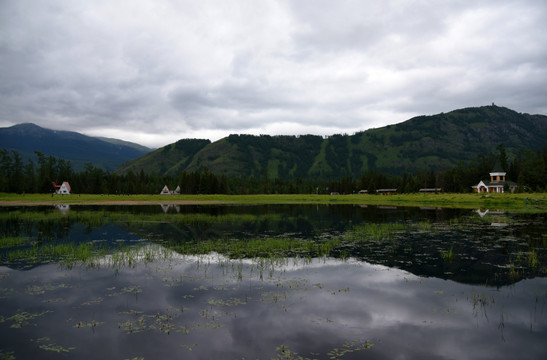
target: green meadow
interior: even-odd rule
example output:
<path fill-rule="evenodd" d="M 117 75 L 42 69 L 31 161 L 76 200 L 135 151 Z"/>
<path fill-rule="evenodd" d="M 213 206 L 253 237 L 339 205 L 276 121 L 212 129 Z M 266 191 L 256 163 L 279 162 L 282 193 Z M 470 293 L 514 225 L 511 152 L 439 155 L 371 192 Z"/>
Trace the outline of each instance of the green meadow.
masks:
<path fill-rule="evenodd" d="M 69 205 L 132 204 L 235 204 L 239 205 L 248 204 L 346 204 L 402 206 L 456 208 L 491 208 L 521 212 L 541 213 L 547 211 L 547 193 L 517 193 L 483 194 L 469 193 L 465 194 L 447 193 L 428 194 L 424 193 L 384 195 L 363 195 L 359 194 L 345 195 L 281 194 L 265 195 L 105 195 L 83 194 L 64 195 L 38 194 L 22 194 L 0 193 L 0 206 L 21 205 L 34 205 L 65 204 Z"/>

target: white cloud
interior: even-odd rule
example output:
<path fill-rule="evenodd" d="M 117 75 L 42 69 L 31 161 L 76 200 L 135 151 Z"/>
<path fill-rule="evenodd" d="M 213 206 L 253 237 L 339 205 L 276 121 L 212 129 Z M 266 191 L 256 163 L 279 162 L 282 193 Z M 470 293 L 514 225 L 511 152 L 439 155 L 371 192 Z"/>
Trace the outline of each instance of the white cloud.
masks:
<path fill-rule="evenodd" d="M 80 2 L 20 0 L 3 0 L 0 7 L 0 127 L 28 121 L 49 128 L 61 128 L 134 141 L 151 146 L 162 146 L 182 138 L 196 137 L 216 140 L 231 133 L 316 134 L 348 133 L 403 121 L 415 115 L 445 112 L 461 107 L 485 105 L 493 102 L 523 112 L 546 114 L 547 47 L 545 39 L 547 3 L 535 1 L 504 2 L 428 1 L 292 1 L 286 0 L 248 1 L 106 1 Z"/>

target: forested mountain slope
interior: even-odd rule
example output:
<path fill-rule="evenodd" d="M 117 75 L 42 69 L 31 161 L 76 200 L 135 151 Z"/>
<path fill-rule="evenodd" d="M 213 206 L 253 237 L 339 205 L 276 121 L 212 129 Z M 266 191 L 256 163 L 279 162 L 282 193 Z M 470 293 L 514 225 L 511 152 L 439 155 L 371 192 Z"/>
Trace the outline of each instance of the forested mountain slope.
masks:
<path fill-rule="evenodd" d="M 430 116 L 419 116 L 398 124 L 368 130 L 351 135 L 334 135 L 324 138 L 320 136 L 308 135 L 302 136 L 232 135 L 212 143 L 207 140 L 186 139 L 167 146 L 136 160 L 130 161 L 118 169 L 119 173 L 143 171 L 176 176 L 182 171 L 194 171 L 206 168 L 213 173 L 239 177 L 300 178 L 339 178 L 345 176 L 359 177 L 369 169 L 391 175 L 399 175 L 421 171 L 444 170 L 453 167 L 460 161 L 475 159 L 478 155 L 496 151 L 498 145 L 503 144 L 510 158 L 519 149 L 539 149 L 546 145 L 547 131 L 547 116 L 522 114 L 506 108 L 492 105 L 483 107 L 462 109 Z"/>

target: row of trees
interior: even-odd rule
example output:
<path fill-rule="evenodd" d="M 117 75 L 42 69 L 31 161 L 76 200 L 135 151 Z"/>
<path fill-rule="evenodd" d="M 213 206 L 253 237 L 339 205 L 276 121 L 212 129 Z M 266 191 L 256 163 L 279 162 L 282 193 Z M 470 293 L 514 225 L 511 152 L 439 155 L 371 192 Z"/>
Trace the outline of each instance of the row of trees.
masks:
<path fill-rule="evenodd" d="M 69 181 L 74 193 L 116 194 L 155 194 L 160 192 L 165 184 L 172 190 L 179 185 L 183 194 L 245 194 L 268 193 L 317 193 L 321 194 L 335 192 L 348 194 L 366 190 L 370 193 L 382 188 L 396 188 L 398 192 L 407 193 L 417 192 L 421 188 L 440 188 L 445 192 L 471 192 L 471 186 L 486 178 L 497 161 L 507 173 L 507 178 L 516 182 L 518 186 L 518 191 L 547 191 L 547 148 L 536 152 L 522 149 L 510 162 L 504 148 L 501 144 L 496 154 L 480 155 L 475 159 L 467 163 L 461 162 L 454 168 L 442 171 L 422 171 L 415 174 L 406 174 L 402 176 L 390 176 L 370 170 L 358 179 L 347 177 L 337 179 L 269 179 L 265 170 L 260 177 L 238 178 L 213 174 L 205 168 L 192 172 L 182 172 L 176 177 L 130 172 L 123 175 L 107 172 L 88 163 L 83 171 L 75 172 L 72 168 L 70 162 L 36 152 L 36 162 L 31 159 L 24 161 L 18 152 L 0 149 L 0 192 L 23 193 L 53 193 L 52 182 Z"/>
<path fill-rule="evenodd" d="M 464 193 L 472 191 L 472 185 L 476 185 L 481 179 L 489 181 L 489 174 L 497 162 L 506 173 L 508 179 L 517 183 L 517 191 L 535 191 L 539 192 L 547 191 L 547 146 L 536 152 L 527 149 L 519 151 L 510 162 L 503 146 L 499 144 L 497 154 L 480 155 L 469 163 L 460 162 L 454 168 L 441 171 L 421 171 L 416 174 L 405 174 L 401 177 L 397 176 L 388 176 L 372 171 L 368 172 L 356 181 L 350 178 L 345 178 L 330 183 L 328 188 L 341 193 L 351 193 L 360 189 L 369 191 L 381 188 L 396 188 L 398 192 L 407 193 L 417 192 L 422 188 L 439 188 L 446 192 Z"/>

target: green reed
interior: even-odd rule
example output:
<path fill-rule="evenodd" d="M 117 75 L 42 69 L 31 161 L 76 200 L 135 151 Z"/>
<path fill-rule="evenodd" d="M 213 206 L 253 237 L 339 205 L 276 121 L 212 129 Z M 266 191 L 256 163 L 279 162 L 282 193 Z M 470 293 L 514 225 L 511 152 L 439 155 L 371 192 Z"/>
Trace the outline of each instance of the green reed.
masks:
<path fill-rule="evenodd" d="M 97 226 L 109 223 L 134 223 L 163 222 L 193 224 L 211 224 L 220 223 L 235 224 L 252 223 L 263 220 L 273 221 L 281 219 L 282 214 L 270 214 L 265 215 L 257 214 L 237 214 L 231 213 L 215 215 L 202 213 L 179 213 L 172 211 L 165 213 L 161 212 L 153 213 L 136 213 L 123 211 L 91 210 L 72 209 L 65 214 L 52 208 L 47 210 L 17 210 L 6 212 L 0 212 L 0 222 L 7 221 L 15 221 L 21 224 L 33 224 L 53 222 L 57 223 L 62 222 L 68 223 L 77 222 L 90 226 Z"/>
<path fill-rule="evenodd" d="M 287 257 L 298 256 L 303 257 L 330 256 L 340 243 L 340 239 L 333 238 L 319 241 L 298 239 L 287 237 L 254 237 L 256 238 L 236 239 L 228 239 L 218 238 L 205 241 L 173 243 L 166 244 L 167 247 L 181 254 L 205 254 L 213 252 L 225 255 L 231 258 L 254 258 Z"/>
<path fill-rule="evenodd" d="M 453 247 L 452 245 L 448 251 L 441 251 L 441 255 L 442 259 L 446 262 L 451 262 L 453 259 Z"/>
<path fill-rule="evenodd" d="M 0 249 L 3 248 L 11 248 L 18 247 L 26 245 L 29 245 L 32 241 L 30 237 L 13 236 L 9 236 L 7 237 L 0 237 Z"/>
<path fill-rule="evenodd" d="M 18 249 L 8 252 L 7 257 L 8 262 L 42 263 L 55 262 L 60 262 L 65 265 L 69 265 L 78 263 L 87 264 L 91 264 L 93 259 L 106 253 L 106 248 L 89 243 L 72 243 L 49 244 L 43 244 L 22 249 Z"/>
<path fill-rule="evenodd" d="M 393 238 L 396 234 L 404 232 L 418 229 L 418 227 L 423 225 L 396 223 L 365 223 L 365 224 L 356 226 L 351 230 L 347 232 L 343 235 L 343 240 L 351 242 L 361 242 L 372 241 L 387 240 Z"/>

